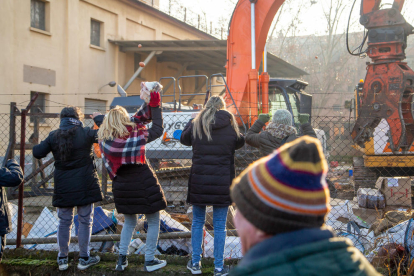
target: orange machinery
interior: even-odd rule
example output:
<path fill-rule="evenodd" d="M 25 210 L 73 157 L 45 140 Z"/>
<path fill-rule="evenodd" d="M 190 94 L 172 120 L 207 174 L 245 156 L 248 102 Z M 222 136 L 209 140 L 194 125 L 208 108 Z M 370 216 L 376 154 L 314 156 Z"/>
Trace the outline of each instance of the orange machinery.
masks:
<path fill-rule="evenodd" d="M 368 48 L 367 53 L 374 63 L 368 64 L 366 78 L 359 105 L 359 115 L 352 136 L 355 142 L 362 147 L 372 138 L 373 131 L 383 117 L 387 120 L 391 129 L 391 148 L 396 152 L 401 149 L 406 150 L 410 148 L 414 141 L 413 92 L 414 73 L 404 61 L 407 36 L 412 33 L 413 27 L 405 21 L 400 12 L 405 0 L 395 0 L 392 8 L 380 10 L 381 0 L 361 0 L 361 23 L 368 31 Z M 269 100 L 268 91 L 269 75 L 265 72 L 259 77 L 258 70 L 264 50 L 269 29 L 276 13 L 284 2 L 284 0 L 239 0 L 233 13 L 230 25 L 227 47 L 227 83 L 234 100 L 234 105 L 231 97 L 227 97 L 227 104 L 232 112 L 246 117 L 250 116 L 252 123 L 259 112 L 259 101 L 263 113 L 269 112 Z M 261 89 L 262 98 L 260 102 L 258 88 Z"/>
<path fill-rule="evenodd" d="M 368 31 L 364 41 L 368 38 L 368 47 L 365 52 L 373 61 L 367 64 L 367 74 L 361 91 L 358 92 L 358 117 L 351 135 L 355 143 L 364 148 L 366 143 L 373 139 L 375 129 L 383 118 L 389 124 L 389 146 L 394 154 L 408 152 L 414 142 L 414 98 L 414 71 L 403 61 L 406 57 L 405 52 L 407 45 L 407 37 L 413 33 L 413 26 L 407 23 L 401 12 L 405 0 L 395 0 L 391 8 L 380 9 L 381 0 L 362 0 L 360 22 Z"/>
<path fill-rule="evenodd" d="M 413 115 L 414 73 L 405 62 L 405 50 L 407 46 L 407 38 L 413 31 L 413 27 L 407 23 L 401 13 L 404 2 L 403 0 L 395 0 L 391 8 L 380 9 L 381 0 L 364 0 L 361 5 L 360 22 L 368 30 L 358 53 L 351 52 L 348 48 L 351 54 L 358 56 L 365 54 L 371 58 L 372 62 L 367 63 L 367 72 L 365 80 L 361 80 L 357 87 L 355 96 L 356 118 L 356 123 L 351 134 L 352 138 L 364 155 L 353 159 L 353 165 L 355 188 L 364 187 L 374 188 L 378 177 L 391 177 L 410 176 L 414 175 L 414 150 L 412 146 L 414 138 L 414 122 Z M 367 39 L 368 45 L 367 50 L 361 50 Z"/>
<path fill-rule="evenodd" d="M 233 13 L 231 21 L 227 45 L 227 83 L 232 96 L 241 116 L 251 116 L 253 123 L 258 114 L 259 109 L 258 88 L 261 87 L 262 103 L 262 113 L 269 113 L 269 102 L 268 91 L 269 75 L 265 72 L 259 77 L 258 69 L 260 65 L 270 27 L 274 17 L 285 0 L 239 0 Z M 227 96 L 228 106 L 233 104 L 231 97 Z M 234 106 L 229 108 L 235 115 L 237 113 Z"/>

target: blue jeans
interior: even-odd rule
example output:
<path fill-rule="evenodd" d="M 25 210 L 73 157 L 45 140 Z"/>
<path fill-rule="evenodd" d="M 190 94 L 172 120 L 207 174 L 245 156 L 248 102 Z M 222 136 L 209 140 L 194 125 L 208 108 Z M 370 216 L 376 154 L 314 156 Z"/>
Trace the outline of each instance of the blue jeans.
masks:
<path fill-rule="evenodd" d="M 224 262 L 224 252 L 226 237 L 226 223 L 227 219 L 228 207 L 221 207 L 213 206 L 213 215 L 214 237 L 214 259 L 215 268 L 223 268 Z M 200 262 L 202 255 L 203 232 L 203 228 L 205 224 L 206 210 L 206 206 L 199 206 L 193 205 L 192 235 L 192 260 L 193 264 Z"/>
<path fill-rule="evenodd" d="M 160 228 L 160 216 L 159 212 L 151 214 L 145 214 L 147 220 L 148 226 L 147 237 L 146 242 L 145 261 L 150 261 L 154 260 L 157 247 L 158 240 Z M 127 255 L 127 251 L 134 231 L 137 223 L 137 215 L 132 215 L 124 214 L 125 220 L 121 234 L 120 247 L 119 251 L 120 255 Z"/>

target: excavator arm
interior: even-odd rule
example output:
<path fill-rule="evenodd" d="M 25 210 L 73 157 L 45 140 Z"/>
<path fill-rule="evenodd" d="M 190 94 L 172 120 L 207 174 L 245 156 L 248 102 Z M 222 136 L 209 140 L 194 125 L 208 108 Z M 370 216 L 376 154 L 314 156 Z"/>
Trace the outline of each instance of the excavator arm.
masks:
<path fill-rule="evenodd" d="M 227 45 L 227 62 L 226 66 L 227 72 L 227 82 L 231 94 L 234 99 L 234 105 L 229 94 L 226 98 L 227 100 L 228 109 L 235 114 L 239 113 L 244 118 L 255 118 L 258 113 L 258 82 L 259 78 L 257 69 L 260 65 L 270 27 L 274 17 L 285 0 L 239 0 L 235 8 L 229 28 L 229 33 Z M 268 105 L 268 96 L 264 94 L 262 103 L 266 108 Z M 265 73 L 263 79 L 268 79 Z M 254 37 L 253 44 L 251 37 Z"/>
<path fill-rule="evenodd" d="M 391 150 L 395 153 L 408 151 L 413 143 L 414 139 L 414 71 L 404 62 L 408 36 L 413 33 L 413 27 L 407 23 L 401 12 L 405 0 L 395 0 L 392 8 L 380 9 L 381 0 L 363 0 L 361 6 L 361 15 L 360 22 L 368 31 L 368 43 L 367 54 L 373 62 L 367 64 L 367 73 L 362 91 L 359 92 L 358 117 L 351 135 L 355 143 L 362 147 L 373 137 L 374 131 L 382 119 L 387 120 L 390 128 L 388 135 Z"/>

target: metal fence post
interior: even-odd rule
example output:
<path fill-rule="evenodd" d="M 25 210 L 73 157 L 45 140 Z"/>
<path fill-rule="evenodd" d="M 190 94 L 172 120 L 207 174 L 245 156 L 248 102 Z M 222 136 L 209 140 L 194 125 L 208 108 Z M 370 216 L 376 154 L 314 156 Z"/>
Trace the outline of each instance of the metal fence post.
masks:
<path fill-rule="evenodd" d="M 26 120 L 26 116 L 28 112 L 38 97 L 39 93 L 35 93 L 31 100 L 26 108 L 21 110 L 21 128 L 20 151 L 20 165 L 24 175 L 25 161 L 25 146 Z M 23 207 L 24 185 L 24 181 L 19 185 L 18 202 L 18 218 L 17 227 L 16 248 L 18 248 L 21 246 L 21 239 L 23 227 Z"/>
<path fill-rule="evenodd" d="M 24 184 L 24 180 L 19 187 L 18 202 L 18 212 L 17 233 L 16 248 L 19 248 L 21 245 L 22 227 L 23 223 L 23 204 Z M 24 174 L 25 158 L 25 142 L 26 120 L 26 116 L 27 110 L 22 108 L 21 113 L 21 129 L 20 150 L 20 165 L 22 169 L 22 170 Z"/>

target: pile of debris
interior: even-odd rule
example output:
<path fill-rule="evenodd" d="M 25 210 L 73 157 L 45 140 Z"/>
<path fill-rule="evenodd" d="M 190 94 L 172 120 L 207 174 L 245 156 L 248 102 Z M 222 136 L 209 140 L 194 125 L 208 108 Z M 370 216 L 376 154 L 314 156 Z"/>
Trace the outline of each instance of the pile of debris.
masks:
<path fill-rule="evenodd" d="M 343 200 L 333 199 L 332 202 L 333 207 L 327 219 L 327 225 L 332 227 L 338 236 L 346 237 L 352 240 L 354 244 L 367 258 L 375 267 L 379 268 L 396 269 L 399 264 L 404 264 L 414 257 L 414 213 L 411 208 L 411 178 L 379 178 L 375 189 L 361 188 L 358 190 L 357 195 L 353 200 Z"/>

